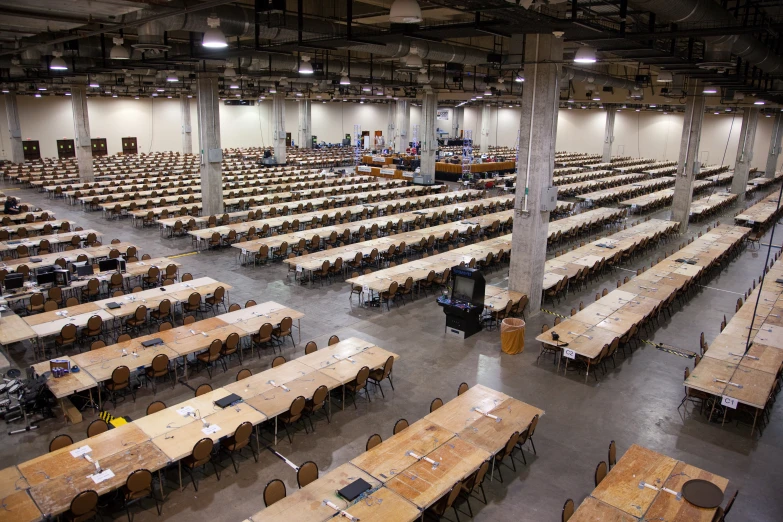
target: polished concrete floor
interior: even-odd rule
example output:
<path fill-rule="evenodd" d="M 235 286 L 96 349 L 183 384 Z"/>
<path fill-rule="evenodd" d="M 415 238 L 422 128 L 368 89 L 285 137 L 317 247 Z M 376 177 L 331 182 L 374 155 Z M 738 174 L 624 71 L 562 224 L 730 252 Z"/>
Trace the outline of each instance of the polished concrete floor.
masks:
<path fill-rule="evenodd" d="M 528 318 L 525 353 L 511 357 L 501 352 L 498 331 L 484 331 L 463 342 L 444 337 L 444 315 L 431 296 L 388 311 L 361 308 L 349 302 L 349 285 L 339 281 L 312 288 L 295 284 L 283 265 L 249 268 L 237 266 L 233 248 L 180 257 L 183 272 L 210 276 L 232 285 L 231 302 L 275 300 L 303 312 L 301 345 L 287 344 L 282 352 L 288 359 L 303 355 L 303 344 L 312 339 L 323 347 L 330 335 L 362 337 L 401 355 L 394 369 L 395 392 L 386 387 L 385 400 L 375 391 L 371 405 L 361 398 L 356 411 L 351 405 L 344 411 L 335 410 L 331 423 L 317 421 L 315 434 L 295 433 L 292 444 L 282 439 L 275 449 L 296 463 L 313 460 L 325 472 L 362 453 L 368 437 L 375 432 L 389 438 L 394 422 L 402 416 L 412 422 L 426 414 L 432 398 L 453 399 L 460 382 L 482 383 L 546 410 L 534 437 L 539 456 L 527 455 L 527 467 L 518 462 L 516 474 L 504 468 L 505 484 L 486 482 L 488 506 L 472 500 L 476 521 L 559 521 L 561 506 L 568 497 L 579 503 L 592 490 L 595 465 L 606 458 L 609 441 L 617 441 L 619 455 L 635 442 L 728 478 L 741 491 L 729 519 L 745 521 L 780 521 L 783 444 L 780 403 L 774 409 L 771 423 L 760 437 L 750 437 L 748 426 L 709 424 L 697 411 L 676 409 L 683 395 L 683 369 L 694 361 L 666 353 L 644 344 L 595 381 L 573 373 L 557 374 L 550 359 L 536 363 L 539 346 L 534 339 L 543 322 L 552 323 L 554 317 L 543 312 Z M 163 519 L 239 521 L 263 508 L 261 493 L 266 483 L 275 477 L 284 480 L 290 491 L 296 489 L 295 472 L 267 450 L 256 465 L 252 460 L 242 462 L 236 475 L 227 459 L 219 482 L 212 473 L 201 481 L 198 493 L 189 484 L 183 493 L 175 489 L 176 469 L 167 475 Z M 736 300 L 761 273 L 767 251 L 745 251 L 648 339 L 696 351 L 701 330 L 710 342 L 718 333 L 722 316 L 732 317 Z M 105 243 L 115 237 L 136 243 L 143 254 L 172 255 L 192 251 L 189 239 L 162 239 L 155 229 L 135 230 L 128 220 L 106 221 L 97 213 L 86 213 L 61 201 L 54 202 L 28 189 L 10 192 L 81 224 L 104 231 Z M 55 433 L 70 433 L 76 441 L 85 438 L 86 426 L 96 415 L 87 411 L 83 424 L 67 426 L 57 419 L 42 420 L 39 431 L 14 436 L 0 435 L 0 468 L 43 454 Z M 635 259 L 631 264 L 548 308 L 566 314 L 582 300 L 587 305 L 602 288 L 615 288 L 615 282 L 679 244 L 679 239 Z M 114 413 L 139 418 L 154 398 L 173 404 L 193 396 L 193 391 L 179 384 L 173 389 L 161 386 L 155 398 L 150 389 L 141 389 L 135 402 L 119 403 Z M 12 345 L 9 356 L 16 367 L 31 362 L 29 347 Z M 213 387 L 233 382 L 239 365 L 235 360 L 227 373 L 219 372 L 212 380 Z M 136 508 L 138 521 L 158 520 L 153 505 L 145 504 L 146 509 Z M 271 354 L 246 364 L 256 372 L 269 367 Z M 488 275 L 491 283 L 506 283 L 506 269 Z M 707 227 L 705 223 L 690 226 L 688 237 Z M 191 381 L 194 386 L 208 380 L 206 372 Z M 737 209 L 729 209 L 721 219 L 726 223 Z M 652 215 L 668 219 L 668 209 Z"/>

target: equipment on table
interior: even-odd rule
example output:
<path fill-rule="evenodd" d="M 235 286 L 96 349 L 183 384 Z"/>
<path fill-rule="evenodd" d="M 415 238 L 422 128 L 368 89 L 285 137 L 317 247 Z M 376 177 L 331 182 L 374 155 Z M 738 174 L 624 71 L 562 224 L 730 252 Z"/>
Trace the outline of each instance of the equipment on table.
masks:
<path fill-rule="evenodd" d="M 464 267 L 454 267 L 451 272 L 452 290 L 451 297 L 442 296 L 438 298 L 438 304 L 443 307 L 443 311 L 446 315 L 446 334 L 464 339 L 482 330 L 481 316 L 484 309 L 485 287 L 485 280 L 481 270 Z"/>

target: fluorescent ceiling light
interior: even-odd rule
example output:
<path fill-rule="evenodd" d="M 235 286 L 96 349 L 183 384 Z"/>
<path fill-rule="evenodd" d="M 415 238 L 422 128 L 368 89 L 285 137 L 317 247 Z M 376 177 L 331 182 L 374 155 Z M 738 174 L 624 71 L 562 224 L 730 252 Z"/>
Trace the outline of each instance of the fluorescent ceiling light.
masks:
<path fill-rule="evenodd" d="M 389 20 L 393 23 L 402 23 L 407 24 L 418 23 L 422 21 L 422 16 L 421 9 L 417 1 L 418 0 L 394 0 L 394 1 L 390 9 Z"/>
<path fill-rule="evenodd" d="M 67 70 L 68 67 L 64 59 L 61 57 L 62 53 L 58 51 L 54 51 L 53 54 L 54 58 L 51 60 L 50 64 L 49 69 L 58 71 Z"/>
<path fill-rule="evenodd" d="M 277 92 L 276 88 L 272 87 L 269 89 L 269 93 L 272 94 L 278 93 Z"/>
<path fill-rule="evenodd" d="M 349 85 L 352 83 L 351 82 L 347 74 L 345 73 L 342 74 L 340 81 L 340 85 Z"/>
<path fill-rule="evenodd" d="M 492 96 L 493 92 L 492 94 L 491 88 L 490 90 L 489 88 L 485 90 L 484 95 L 485 96 Z"/>
<path fill-rule="evenodd" d="M 578 63 L 594 63 L 597 61 L 596 54 L 596 50 L 588 46 L 584 46 L 577 49 L 573 62 Z"/>
<path fill-rule="evenodd" d="M 711 87 L 705 87 L 703 91 L 704 94 L 716 94 L 717 92 L 717 88 L 713 87 L 709 86 Z"/>
<path fill-rule="evenodd" d="M 523 74 L 522 75 L 521 73 L 516 76 L 514 81 L 520 83 L 525 81 Z"/>
<path fill-rule="evenodd" d="M 89 87 L 94 88 L 99 88 L 99 84 L 95 81 L 91 81 L 89 84 Z"/>
<path fill-rule="evenodd" d="M 753 103 L 756 105 L 763 105 L 766 103 L 762 100 L 758 100 Z"/>
<path fill-rule="evenodd" d="M 230 84 L 229 88 L 232 89 L 238 89 L 239 87 L 239 85 L 233 83 L 231 84 Z"/>
<path fill-rule="evenodd" d="M 207 20 L 207 24 L 209 25 L 209 29 L 203 34 L 202 45 L 203 47 L 219 49 L 228 47 L 225 35 L 219 28 L 220 24 L 220 19 L 213 13 Z"/>
<path fill-rule="evenodd" d="M 168 74 L 166 80 L 166 81 L 172 83 L 177 82 L 180 80 L 179 79 L 173 71 L 169 73 Z"/>

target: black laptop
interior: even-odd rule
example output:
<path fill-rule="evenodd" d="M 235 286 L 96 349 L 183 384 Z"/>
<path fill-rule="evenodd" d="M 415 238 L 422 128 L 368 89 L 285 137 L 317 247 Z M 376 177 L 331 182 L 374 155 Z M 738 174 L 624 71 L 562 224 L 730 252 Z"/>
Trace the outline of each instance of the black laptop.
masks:
<path fill-rule="evenodd" d="M 360 478 L 350 484 L 342 489 L 338 490 L 338 494 L 343 498 L 350 502 L 354 500 L 364 493 L 372 488 L 370 484 L 364 480 Z"/>
<path fill-rule="evenodd" d="M 241 397 L 233 393 L 229 395 L 214 402 L 219 408 L 225 408 L 233 404 L 233 403 L 242 401 Z"/>
<path fill-rule="evenodd" d="M 108 302 L 107 304 L 106 302 L 106 307 L 110 309 L 116 309 L 121 308 L 121 305 L 115 302 Z"/>
<path fill-rule="evenodd" d="M 141 342 L 142 346 L 147 347 L 154 346 L 159 344 L 163 344 L 163 341 L 159 338 L 156 338 Z"/>

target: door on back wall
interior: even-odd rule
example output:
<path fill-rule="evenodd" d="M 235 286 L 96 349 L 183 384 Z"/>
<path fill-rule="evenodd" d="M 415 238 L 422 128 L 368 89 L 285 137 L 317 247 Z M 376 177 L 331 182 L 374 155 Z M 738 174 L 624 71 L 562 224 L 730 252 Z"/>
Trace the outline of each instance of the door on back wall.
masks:
<path fill-rule="evenodd" d="M 288 132 L 286 134 L 286 146 L 289 147 L 291 146 L 291 134 L 292 133 Z"/>
<path fill-rule="evenodd" d="M 95 157 L 100 156 L 104 156 L 108 154 L 107 145 L 107 140 L 104 138 L 97 138 L 91 139 L 92 151 L 92 156 Z"/>
<path fill-rule="evenodd" d="M 376 148 L 382 148 L 384 143 L 382 131 L 378 130 L 377 129 L 374 133 L 374 142 L 373 147 Z"/>
<path fill-rule="evenodd" d="M 41 157 L 40 150 L 39 141 L 35 140 L 27 140 L 23 142 L 23 155 L 25 161 L 39 160 Z"/>
<path fill-rule="evenodd" d="M 123 154 L 138 154 L 137 139 L 134 137 L 123 137 L 122 140 L 122 148 Z"/>
<path fill-rule="evenodd" d="M 71 158 L 75 157 L 75 145 L 74 140 L 70 139 L 64 139 L 60 140 L 57 140 L 57 144 L 58 158 L 62 159 Z"/>

